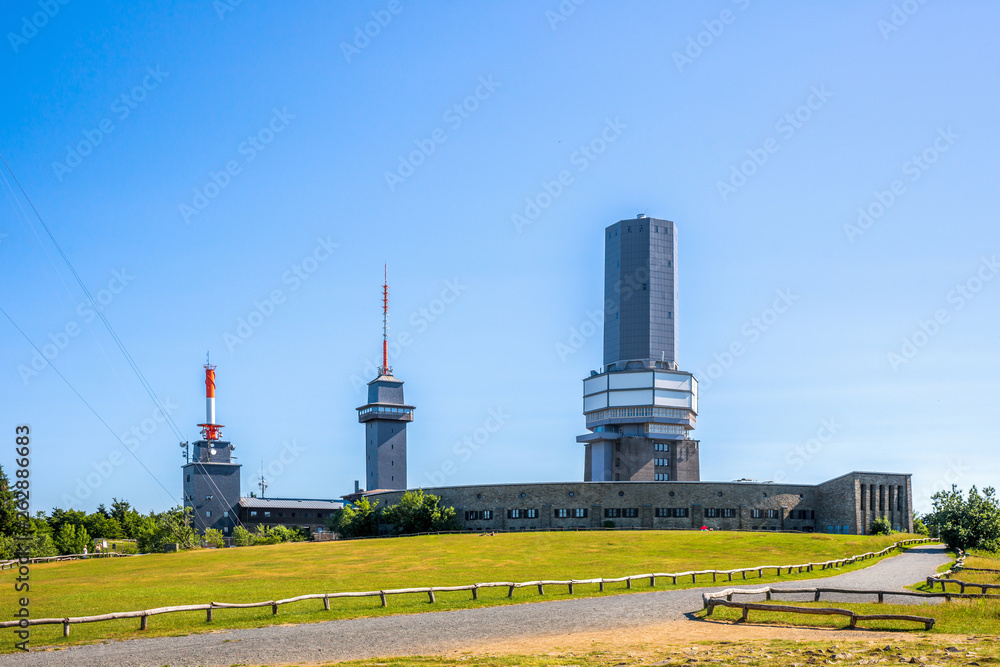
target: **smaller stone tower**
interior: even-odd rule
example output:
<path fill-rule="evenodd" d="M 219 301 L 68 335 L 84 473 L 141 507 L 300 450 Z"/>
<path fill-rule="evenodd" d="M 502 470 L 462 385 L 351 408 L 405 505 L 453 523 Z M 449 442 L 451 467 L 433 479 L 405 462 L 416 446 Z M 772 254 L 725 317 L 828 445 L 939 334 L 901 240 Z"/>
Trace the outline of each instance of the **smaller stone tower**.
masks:
<path fill-rule="evenodd" d="M 366 424 L 366 469 L 365 486 L 368 491 L 405 489 L 407 481 L 406 462 L 406 424 L 412 421 L 414 406 L 404 404 L 403 382 L 393 376 L 392 370 L 388 365 L 388 292 L 386 267 L 386 278 L 383 288 L 383 363 L 379 370 L 379 376 L 368 384 L 368 403 L 358 408 L 360 422 Z"/>

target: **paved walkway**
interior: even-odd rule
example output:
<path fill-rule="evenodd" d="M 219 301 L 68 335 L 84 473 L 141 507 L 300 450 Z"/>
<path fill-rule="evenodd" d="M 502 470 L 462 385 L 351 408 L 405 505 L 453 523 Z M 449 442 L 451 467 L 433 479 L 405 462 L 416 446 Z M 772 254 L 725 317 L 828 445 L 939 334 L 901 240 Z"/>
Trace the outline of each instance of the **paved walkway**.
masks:
<path fill-rule="evenodd" d="M 302 663 L 435 653 L 502 639 L 633 627 L 680 619 L 702 608 L 702 592 L 733 586 L 729 585 L 592 598 L 581 598 L 516 605 L 226 631 L 180 637 L 139 639 L 73 647 L 58 651 L 0 656 L 0 666 L 63 665 L 81 667 L 112 665 L 131 666 L 154 665 L 210 665 Z M 796 580 L 791 586 L 823 586 L 863 590 L 867 589 L 900 590 L 935 573 L 938 566 L 950 560 L 943 546 L 916 547 L 864 569 L 817 580 Z M 872 602 L 872 596 L 847 596 L 830 596 L 830 600 Z M 886 596 L 886 602 L 914 602 L 913 598 Z"/>

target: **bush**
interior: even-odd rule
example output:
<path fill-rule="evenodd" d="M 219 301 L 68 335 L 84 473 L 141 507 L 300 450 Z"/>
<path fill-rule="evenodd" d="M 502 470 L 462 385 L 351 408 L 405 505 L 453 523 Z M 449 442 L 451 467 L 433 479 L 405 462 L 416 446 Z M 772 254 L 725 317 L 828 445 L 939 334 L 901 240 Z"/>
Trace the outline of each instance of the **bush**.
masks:
<path fill-rule="evenodd" d="M 890 520 L 884 516 L 883 517 L 879 517 L 872 522 L 870 534 L 874 535 L 888 535 L 893 532 Z"/>
<path fill-rule="evenodd" d="M 603 523 L 603 527 L 606 528 L 615 528 L 615 522 L 612 520 L 605 520 Z"/>
<path fill-rule="evenodd" d="M 204 542 L 209 546 L 217 548 L 222 548 L 226 545 L 222 531 L 213 528 L 211 529 L 207 529 L 203 538 Z"/>
<path fill-rule="evenodd" d="M 398 504 L 387 507 L 382 514 L 382 520 L 392 526 L 394 532 L 398 534 L 408 534 L 456 530 L 458 526 L 455 509 L 451 507 L 443 507 L 439 496 L 424 493 L 421 489 L 404 493 Z"/>
<path fill-rule="evenodd" d="M 1000 551 L 1000 505 L 996 497 L 994 488 L 988 487 L 980 494 L 975 486 L 970 489 L 968 499 L 954 484 L 950 491 L 939 491 L 932 496 L 933 510 L 926 517 L 927 523 L 935 528 L 939 536 L 949 547 L 967 550 L 975 548 L 990 551 Z"/>
<path fill-rule="evenodd" d="M 917 534 L 925 536 L 929 536 L 929 530 L 927 526 L 921 518 L 915 515 L 913 520 L 914 532 Z"/>
<path fill-rule="evenodd" d="M 251 546 L 253 543 L 253 536 L 244 526 L 237 526 L 233 532 L 233 546 L 240 547 Z"/>
<path fill-rule="evenodd" d="M 342 538 L 366 537 L 378 535 L 378 525 L 381 512 L 377 510 L 378 500 L 373 505 L 367 498 L 363 498 L 355 503 L 335 512 L 328 522 L 328 527 Z"/>
<path fill-rule="evenodd" d="M 55 538 L 54 542 L 60 553 L 64 555 L 75 554 L 82 554 L 84 549 L 92 550 L 93 546 L 91 539 L 85 527 L 68 523 L 64 523 L 60 528 Z"/>

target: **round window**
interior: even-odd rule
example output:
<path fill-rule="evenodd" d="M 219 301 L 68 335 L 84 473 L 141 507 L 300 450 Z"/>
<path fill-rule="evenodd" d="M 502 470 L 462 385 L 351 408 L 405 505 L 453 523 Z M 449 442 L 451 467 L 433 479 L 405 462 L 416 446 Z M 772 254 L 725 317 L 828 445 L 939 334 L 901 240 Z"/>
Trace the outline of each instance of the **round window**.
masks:
<path fill-rule="evenodd" d="M 625 491 L 619 491 L 618 495 L 621 497 L 623 497 L 625 495 L 624 492 Z"/>
<path fill-rule="evenodd" d="M 569 497 L 574 497 L 575 493 L 572 491 L 571 491 L 568 493 Z"/>

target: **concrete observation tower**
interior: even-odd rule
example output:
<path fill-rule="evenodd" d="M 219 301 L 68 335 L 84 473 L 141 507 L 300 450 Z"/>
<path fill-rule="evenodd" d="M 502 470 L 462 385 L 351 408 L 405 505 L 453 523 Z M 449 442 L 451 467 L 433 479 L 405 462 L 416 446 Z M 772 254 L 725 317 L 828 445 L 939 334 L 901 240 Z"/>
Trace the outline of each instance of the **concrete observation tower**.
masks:
<path fill-rule="evenodd" d="M 697 417 L 697 380 L 678 366 L 677 267 L 676 227 L 673 222 L 640 216 L 607 226 L 605 234 L 604 366 L 584 380 L 583 411 L 589 433 L 576 437 L 585 447 L 585 481 L 700 481 L 698 442 L 690 437 Z"/>
<path fill-rule="evenodd" d="M 359 422 L 366 425 L 366 472 L 365 483 L 367 491 L 382 490 L 401 490 L 407 488 L 406 424 L 413 421 L 414 406 L 405 404 L 403 394 L 403 381 L 394 377 L 392 368 L 388 366 L 388 289 L 386 268 L 382 294 L 383 310 L 383 358 L 378 377 L 368 383 L 368 402 L 357 409 Z"/>

